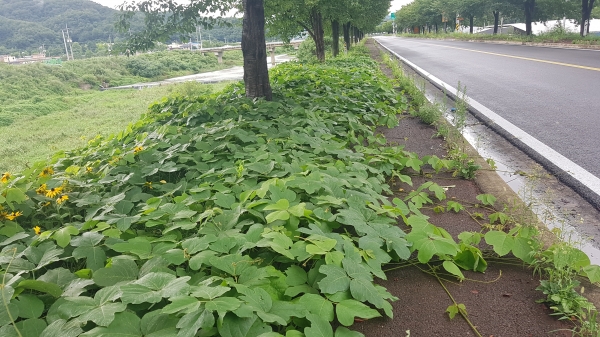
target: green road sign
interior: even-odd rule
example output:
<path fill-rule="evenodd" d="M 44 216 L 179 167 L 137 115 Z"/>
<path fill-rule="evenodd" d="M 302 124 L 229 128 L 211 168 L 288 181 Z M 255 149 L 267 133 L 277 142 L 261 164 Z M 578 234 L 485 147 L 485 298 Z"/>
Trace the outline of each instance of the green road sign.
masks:
<path fill-rule="evenodd" d="M 391 13 L 391 15 L 390 13 L 391 19 L 395 19 L 395 13 Z"/>

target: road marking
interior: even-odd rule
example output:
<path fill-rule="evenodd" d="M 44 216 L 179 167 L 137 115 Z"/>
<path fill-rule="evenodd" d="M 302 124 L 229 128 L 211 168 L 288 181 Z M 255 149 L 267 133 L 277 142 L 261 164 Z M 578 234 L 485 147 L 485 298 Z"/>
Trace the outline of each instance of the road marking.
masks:
<path fill-rule="evenodd" d="M 576 68 L 595 71 L 600 71 L 600 68 L 584 66 L 580 65 L 558 62 L 545 60 L 525 57 L 516 56 L 512 55 L 496 53 L 464 48 L 428 43 L 421 42 L 417 42 L 417 43 L 448 48 L 467 51 L 474 52 L 491 55 L 518 59 L 537 62 L 563 66 Z"/>

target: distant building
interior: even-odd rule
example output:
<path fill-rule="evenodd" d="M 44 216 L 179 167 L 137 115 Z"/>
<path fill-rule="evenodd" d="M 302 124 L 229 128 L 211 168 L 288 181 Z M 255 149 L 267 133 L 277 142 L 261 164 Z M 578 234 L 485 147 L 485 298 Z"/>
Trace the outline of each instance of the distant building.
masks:
<path fill-rule="evenodd" d="M 14 56 L 6 55 L 0 55 L 0 57 L 4 63 L 9 63 L 13 62 L 16 58 Z"/>

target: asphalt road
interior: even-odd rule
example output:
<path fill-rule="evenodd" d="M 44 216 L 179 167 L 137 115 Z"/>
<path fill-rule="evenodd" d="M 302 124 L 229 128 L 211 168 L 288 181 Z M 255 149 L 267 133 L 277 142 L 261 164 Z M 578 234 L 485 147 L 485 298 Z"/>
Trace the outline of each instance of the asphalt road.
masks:
<path fill-rule="evenodd" d="M 451 86 L 466 86 L 467 95 L 596 176 L 600 178 L 600 51 L 549 48 L 514 45 L 504 45 L 391 37 L 378 37 L 378 41 L 395 52 Z"/>

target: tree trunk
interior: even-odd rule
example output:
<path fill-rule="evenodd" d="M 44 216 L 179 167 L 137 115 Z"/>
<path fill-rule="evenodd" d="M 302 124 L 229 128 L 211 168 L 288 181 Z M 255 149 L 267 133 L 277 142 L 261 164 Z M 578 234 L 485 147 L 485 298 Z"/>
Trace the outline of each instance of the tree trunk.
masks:
<path fill-rule="evenodd" d="M 474 21 L 474 17 L 473 15 L 469 15 L 469 22 L 470 30 L 470 34 L 473 34 Z"/>
<path fill-rule="evenodd" d="M 351 42 L 350 37 L 350 22 L 346 22 L 348 23 L 343 24 L 342 28 L 343 28 L 344 41 L 345 41 L 346 46 L 346 50 L 349 51 L 350 49 Z"/>
<path fill-rule="evenodd" d="M 532 23 L 534 12 L 535 4 L 535 0 L 527 0 L 525 3 L 525 9 L 526 29 L 526 35 L 528 36 L 532 35 Z"/>
<path fill-rule="evenodd" d="M 339 53 L 339 21 L 335 20 L 334 19 L 331 23 L 332 27 L 332 34 L 333 42 L 332 46 L 333 50 L 333 57 L 337 57 Z"/>
<path fill-rule="evenodd" d="M 444 33 L 447 33 L 447 22 L 444 22 Z"/>
<path fill-rule="evenodd" d="M 493 34 L 496 35 L 498 34 L 499 18 L 500 11 L 496 10 L 494 12 L 493 10 L 494 20 L 494 29 Z"/>
<path fill-rule="evenodd" d="M 353 28 L 353 35 L 354 43 L 357 44 L 359 42 L 358 37 L 358 28 L 354 27 Z"/>
<path fill-rule="evenodd" d="M 319 10 L 315 8 L 312 8 L 310 14 L 311 27 L 313 32 L 312 36 L 316 46 L 316 54 L 318 61 L 323 62 L 325 61 L 324 31 L 322 21 L 322 16 Z"/>
<path fill-rule="evenodd" d="M 254 98 L 263 97 L 268 100 L 272 100 L 272 91 L 270 85 L 267 64 L 267 57 L 264 26 L 265 26 L 264 5 L 263 0 L 243 0 L 244 14 L 243 20 L 242 41 L 241 46 L 243 55 L 244 67 L 244 80 L 246 93 L 246 97 Z"/>
<path fill-rule="evenodd" d="M 592 10 L 594 5 L 594 0 L 582 0 L 582 4 L 581 8 L 582 18 L 580 28 L 580 34 L 583 38 L 584 37 L 589 33 L 589 25 L 591 13 Z"/>
<path fill-rule="evenodd" d="M 435 34 L 438 34 L 438 25 L 439 24 L 435 23 Z"/>

